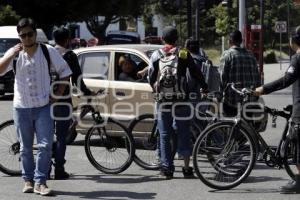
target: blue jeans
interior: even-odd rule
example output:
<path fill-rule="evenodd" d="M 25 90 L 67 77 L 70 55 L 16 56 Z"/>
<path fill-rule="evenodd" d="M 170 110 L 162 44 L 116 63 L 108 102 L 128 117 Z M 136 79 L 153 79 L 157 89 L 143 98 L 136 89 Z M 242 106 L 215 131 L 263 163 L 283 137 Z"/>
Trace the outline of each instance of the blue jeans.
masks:
<path fill-rule="evenodd" d="M 37 184 L 46 184 L 47 176 L 51 158 L 52 151 L 53 135 L 54 135 L 53 128 L 53 121 L 50 115 L 50 104 L 42 107 L 36 108 L 14 108 L 13 112 L 15 125 L 20 143 L 20 156 L 21 160 L 22 176 L 25 181 L 30 181 L 34 180 Z M 33 150 L 34 132 L 36 135 L 37 143 L 38 147 L 38 151 L 36 159 L 36 164 L 34 163 Z"/>
<path fill-rule="evenodd" d="M 173 126 L 175 121 L 177 133 L 178 140 L 178 150 L 177 148 L 179 154 L 185 157 L 190 156 L 192 152 L 191 135 L 189 127 L 191 118 L 186 118 L 190 116 L 191 109 L 189 106 L 183 105 L 178 106 L 174 107 L 174 106 L 166 108 L 160 104 L 157 109 L 158 116 L 157 122 L 158 122 L 157 126 L 159 130 L 160 136 L 160 140 L 161 162 L 161 168 L 172 172 L 174 171 L 174 167 L 171 149 L 170 141 L 171 135 L 172 137 L 174 131 Z M 174 111 L 174 116 L 172 113 L 172 107 Z M 178 119 L 184 117 L 187 119 Z"/>
<path fill-rule="evenodd" d="M 66 161 L 65 159 L 66 145 L 66 135 L 68 132 L 69 127 L 71 123 L 71 121 L 69 117 L 71 113 L 70 107 L 69 107 L 65 105 L 55 105 L 54 110 L 54 117 L 58 117 L 62 119 L 60 119 L 55 120 L 55 129 L 56 141 L 53 146 L 54 158 L 55 164 L 54 162 L 55 168 L 55 170 L 59 170 L 64 171 L 64 165 Z M 64 118 L 69 118 L 67 119 L 63 119 Z"/>

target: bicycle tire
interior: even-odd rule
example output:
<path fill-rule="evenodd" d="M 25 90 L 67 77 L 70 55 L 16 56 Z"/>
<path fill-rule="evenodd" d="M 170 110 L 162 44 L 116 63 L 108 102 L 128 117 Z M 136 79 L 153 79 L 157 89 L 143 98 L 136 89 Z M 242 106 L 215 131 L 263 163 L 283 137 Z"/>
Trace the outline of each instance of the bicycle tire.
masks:
<path fill-rule="evenodd" d="M 238 139 L 229 140 L 227 136 L 231 135 L 229 133 L 234 125 L 234 122 L 216 122 L 216 123 L 209 125 L 199 136 L 194 146 L 193 153 L 193 163 L 196 174 L 203 183 L 209 187 L 219 190 L 227 190 L 235 187 L 242 183 L 249 175 L 255 165 L 256 157 L 255 141 L 250 133 L 244 127 L 240 126 L 238 127 L 240 131 L 235 134 Z M 223 137 L 223 143 L 217 140 L 216 138 L 221 136 Z M 224 150 L 229 143 L 229 151 Z M 249 150 L 249 155 L 244 156 Z M 243 140 L 247 138 L 247 143 Z M 244 141 L 241 143 L 238 141 Z M 203 167 L 199 166 L 203 164 Z"/>
<path fill-rule="evenodd" d="M 282 144 L 281 149 L 282 156 L 281 154 L 283 164 L 286 171 L 289 176 L 294 180 L 295 180 L 295 176 L 297 173 L 296 161 L 295 154 L 296 150 L 295 149 L 296 147 L 288 137 Z"/>
<path fill-rule="evenodd" d="M 160 167 L 160 160 L 158 150 L 159 137 L 159 133 L 156 127 L 157 123 L 154 118 L 154 114 L 144 114 L 131 121 L 128 129 L 130 134 L 133 136 L 134 140 L 135 150 L 135 154 L 133 160 L 136 164 L 144 169 L 149 170 L 158 170 Z M 174 158 L 176 152 L 177 142 L 177 138 L 175 134 L 171 139 L 172 158 Z"/>
<path fill-rule="evenodd" d="M 134 152 L 133 138 L 128 132 L 125 126 L 118 122 L 108 117 L 106 124 L 100 126 L 96 125 L 89 129 L 85 137 L 85 151 L 88 159 L 93 166 L 98 170 L 104 173 L 109 174 L 117 174 L 122 172 L 126 170 L 131 164 L 133 160 Z M 126 156 L 114 155 L 112 154 L 120 153 Z M 114 129 L 108 129 L 105 127 L 114 127 Z M 99 151 L 103 151 L 103 154 L 99 153 Z M 106 159 L 111 156 L 114 158 Z M 111 163 L 115 161 L 119 163 Z"/>
<path fill-rule="evenodd" d="M 0 166 L 0 171 L 8 175 L 13 176 L 19 176 L 21 175 L 20 154 L 20 144 L 17 138 L 16 130 L 15 129 L 13 120 L 10 120 L 5 122 L 0 125 L 0 155 L 4 155 L 6 157 L 0 158 L 1 161 Z"/>

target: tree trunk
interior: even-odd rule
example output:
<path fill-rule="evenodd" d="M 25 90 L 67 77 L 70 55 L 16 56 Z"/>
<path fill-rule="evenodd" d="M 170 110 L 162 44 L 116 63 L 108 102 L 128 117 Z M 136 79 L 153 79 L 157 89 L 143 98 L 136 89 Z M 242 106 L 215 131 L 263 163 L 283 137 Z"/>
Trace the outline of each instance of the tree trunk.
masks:
<path fill-rule="evenodd" d="M 109 16 L 104 16 L 104 19 L 99 19 L 98 15 L 97 17 L 93 17 L 88 20 L 85 21 L 87 26 L 87 28 L 94 37 L 98 38 L 99 42 L 98 44 L 105 44 L 106 40 L 106 30 L 109 25 L 110 24 L 115 22 L 119 19 L 117 17 Z"/>

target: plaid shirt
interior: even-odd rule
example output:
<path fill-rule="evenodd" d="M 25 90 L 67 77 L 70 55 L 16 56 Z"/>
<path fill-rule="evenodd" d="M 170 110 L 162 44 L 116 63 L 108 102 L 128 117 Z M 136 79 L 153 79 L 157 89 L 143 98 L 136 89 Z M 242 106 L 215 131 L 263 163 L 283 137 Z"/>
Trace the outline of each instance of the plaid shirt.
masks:
<path fill-rule="evenodd" d="M 233 83 L 237 84 L 238 88 L 255 88 L 261 85 L 261 81 L 255 56 L 251 52 L 244 48 L 236 47 L 232 47 L 224 52 L 221 58 L 220 70 L 222 81 L 222 89 L 225 89 L 227 83 Z M 229 88 L 225 95 L 225 102 L 230 105 L 234 106 L 241 101 L 241 97 Z"/>

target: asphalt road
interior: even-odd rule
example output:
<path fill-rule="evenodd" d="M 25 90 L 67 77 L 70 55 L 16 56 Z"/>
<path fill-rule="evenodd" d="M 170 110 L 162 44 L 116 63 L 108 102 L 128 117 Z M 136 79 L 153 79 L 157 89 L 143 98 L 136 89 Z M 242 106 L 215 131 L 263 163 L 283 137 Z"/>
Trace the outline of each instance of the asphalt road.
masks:
<path fill-rule="evenodd" d="M 175 178 L 167 181 L 160 178 L 157 171 L 150 171 L 144 170 L 133 163 L 127 171 L 117 175 L 106 175 L 96 170 L 89 162 L 86 157 L 83 146 L 78 145 L 68 146 L 66 156 L 67 158 L 66 169 L 73 174 L 69 180 L 59 181 L 51 180 L 47 183 L 55 192 L 54 197 L 43 197 L 33 194 L 23 194 L 21 190 L 23 186 L 23 180 L 19 177 L 10 177 L 0 172 L 0 200 L 39 199 L 49 198 L 54 199 L 98 199 L 121 200 L 134 199 L 189 200 L 194 200 L 199 199 L 203 200 L 244 199 L 251 200 L 264 199 L 268 200 L 295 199 L 299 200 L 299 195 L 284 195 L 279 193 L 278 188 L 282 185 L 286 184 L 288 180 L 288 176 L 284 170 L 271 169 L 262 163 L 258 163 L 246 181 L 246 182 L 231 190 L 223 191 L 217 191 L 207 187 L 198 179 L 184 179 L 181 172 L 182 160 L 175 161 L 176 167 Z M 279 109 L 291 102 L 291 87 L 284 90 L 264 97 L 266 104 L 270 107 L 274 107 Z M 285 122 L 278 117 L 276 130 L 268 124 L 267 131 L 262 134 L 268 143 L 276 146 Z M 4 97 L 0 97 L 0 123 L 4 121 L 12 118 L 12 96 L 10 95 Z M 282 75 L 287 66 L 286 63 L 281 71 L 278 65 L 267 65 L 265 68 L 265 83 L 269 82 Z M 79 143 L 83 137 L 79 136 Z"/>
<path fill-rule="evenodd" d="M 66 158 L 67 157 L 66 169 L 74 175 L 68 180 L 59 181 L 51 180 L 47 183 L 55 192 L 54 197 L 43 197 L 33 194 L 23 194 L 21 190 L 23 186 L 23 180 L 19 177 L 10 177 L 0 172 L 0 200 L 39 199 L 43 198 L 58 199 L 107 199 L 116 200 L 139 199 L 164 199 L 168 200 L 199 199 L 203 200 L 208 199 L 224 200 L 225 199 L 245 199 L 250 200 L 265 199 L 269 200 L 282 199 L 299 199 L 299 195 L 283 195 L 278 192 L 278 187 L 287 183 L 288 177 L 284 170 L 272 169 L 259 162 L 245 183 L 231 190 L 223 191 L 216 191 L 211 189 L 206 186 L 198 179 L 184 179 L 181 170 L 182 160 L 176 160 L 176 169 L 175 178 L 171 180 L 164 180 L 159 177 L 157 171 L 150 171 L 144 170 L 133 163 L 131 167 L 121 174 L 115 175 L 106 175 L 96 170 L 89 162 L 86 157 L 83 146 L 78 145 L 68 146 Z M 292 101 L 290 95 L 284 95 L 278 94 L 265 97 L 266 104 L 272 107 L 281 108 Z M 0 123 L 12 117 L 12 103 L 9 97 L 5 97 L 0 99 Z M 278 120 L 277 129 L 271 128 L 269 124 L 267 130 L 262 136 L 271 144 L 276 145 L 279 137 L 280 132 L 283 128 L 283 121 Z M 84 138 L 81 135 L 79 139 Z"/>

